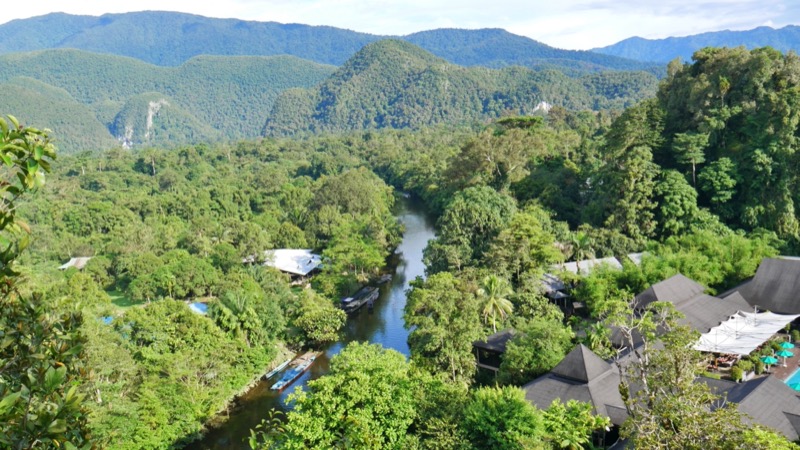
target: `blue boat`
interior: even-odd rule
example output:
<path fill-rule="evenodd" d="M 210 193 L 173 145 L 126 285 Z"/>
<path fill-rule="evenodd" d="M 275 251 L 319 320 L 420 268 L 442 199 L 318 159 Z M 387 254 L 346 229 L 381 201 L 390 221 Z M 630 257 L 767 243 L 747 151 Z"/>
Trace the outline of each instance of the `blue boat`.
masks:
<path fill-rule="evenodd" d="M 278 391 L 282 390 L 293 383 L 298 378 L 312 365 L 319 353 L 310 352 L 303 355 L 296 360 L 295 361 L 295 365 L 281 377 L 281 379 L 272 386 L 270 389 Z"/>
<path fill-rule="evenodd" d="M 265 375 L 264 378 L 265 380 L 270 378 L 285 368 L 291 361 L 291 359 L 288 359 L 272 370 Z"/>

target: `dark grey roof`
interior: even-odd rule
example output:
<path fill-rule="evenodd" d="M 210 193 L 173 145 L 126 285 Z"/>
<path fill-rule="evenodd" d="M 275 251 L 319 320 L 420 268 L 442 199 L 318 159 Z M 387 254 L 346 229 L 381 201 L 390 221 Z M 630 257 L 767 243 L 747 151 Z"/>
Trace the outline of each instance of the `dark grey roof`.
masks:
<path fill-rule="evenodd" d="M 473 343 L 473 346 L 481 349 L 488 350 L 500 353 L 505 353 L 507 343 L 514 337 L 515 333 L 513 329 L 506 329 L 489 336 L 485 341 L 477 341 Z"/>
<path fill-rule="evenodd" d="M 553 368 L 551 372 L 561 377 L 586 383 L 612 369 L 612 365 L 602 359 L 592 352 L 589 348 L 582 344 L 579 344 L 563 358 L 561 362 Z"/>
<path fill-rule="evenodd" d="M 699 380 L 709 385 L 716 394 L 725 395 L 728 402 L 736 403 L 739 411 L 747 416 L 752 421 L 776 430 L 792 441 L 800 439 L 800 400 L 797 396 L 797 392 L 790 388 L 784 383 L 773 376 L 767 376 L 740 383 L 724 380 L 714 380 L 700 376 Z"/>
<path fill-rule="evenodd" d="M 547 409 L 556 398 L 564 402 L 571 399 L 592 404 L 596 414 L 609 417 L 614 425 L 621 425 L 628 416 L 618 388 L 620 378 L 616 367 L 603 360 L 582 344 L 571 351 L 551 372 L 540 377 L 523 386 L 527 400 L 542 409 Z"/>
<path fill-rule="evenodd" d="M 760 310 L 767 310 L 780 314 L 800 314 L 800 260 L 793 258 L 765 258 L 761 263 L 753 279 L 739 289 L 739 293 L 753 306 L 757 305 Z"/>
<path fill-rule="evenodd" d="M 615 370 L 610 370 L 588 383 L 581 382 L 561 377 L 551 372 L 542 376 L 523 386 L 527 400 L 541 409 L 547 409 L 556 398 L 564 402 L 572 400 L 590 403 L 593 407 L 596 414 L 605 416 L 610 418 L 612 423 L 616 425 L 621 425 L 627 417 L 627 411 L 620 395 L 618 386 L 620 381 L 619 373 Z"/>
<path fill-rule="evenodd" d="M 698 283 L 679 273 L 667 279 L 652 285 L 652 286 L 635 297 L 635 308 L 642 308 L 656 301 L 669 301 L 677 306 L 681 303 L 690 299 L 704 292 L 705 288 Z"/>
<path fill-rule="evenodd" d="M 751 311 L 752 309 L 748 303 L 740 296 L 733 296 L 723 299 L 704 294 L 700 294 L 688 300 L 682 302 L 676 305 L 676 309 L 684 314 L 685 318 L 681 320 L 681 322 L 704 334 L 739 311 Z"/>

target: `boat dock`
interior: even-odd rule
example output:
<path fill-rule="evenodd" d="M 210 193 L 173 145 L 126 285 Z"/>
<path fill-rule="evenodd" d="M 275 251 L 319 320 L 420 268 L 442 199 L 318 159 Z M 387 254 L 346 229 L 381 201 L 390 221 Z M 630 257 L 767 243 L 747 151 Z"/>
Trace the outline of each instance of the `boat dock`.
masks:
<path fill-rule="evenodd" d="M 341 307 L 345 312 L 350 313 L 354 312 L 366 304 L 371 307 L 379 295 L 379 291 L 377 287 L 371 286 L 366 286 L 357 292 L 353 296 L 342 299 L 341 303 Z"/>
<path fill-rule="evenodd" d="M 291 368 L 283 374 L 279 381 L 272 385 L 271 389 L 273 390 L 280 391 L 289 386 L 307 370 L 308 370 L 316 359 L 322 352 L 307 352 L 290 363 Z"/>

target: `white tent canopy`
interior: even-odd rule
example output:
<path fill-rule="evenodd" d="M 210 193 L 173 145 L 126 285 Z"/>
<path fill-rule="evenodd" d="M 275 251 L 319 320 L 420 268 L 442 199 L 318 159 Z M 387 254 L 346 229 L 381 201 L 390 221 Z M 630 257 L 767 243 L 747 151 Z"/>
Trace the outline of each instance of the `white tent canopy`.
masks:
<path fill-rule="evenodd" d="M 799 317 L 800 315 L 781 315 L 768 312 L 756 313 L 743 312 L 739 311 L 717 327 L 712 328 L 700 337 L 694 348 L 700 351 L 729 354 L 748 355 L 762 344 L 771 338 L 774 334 Z"/>

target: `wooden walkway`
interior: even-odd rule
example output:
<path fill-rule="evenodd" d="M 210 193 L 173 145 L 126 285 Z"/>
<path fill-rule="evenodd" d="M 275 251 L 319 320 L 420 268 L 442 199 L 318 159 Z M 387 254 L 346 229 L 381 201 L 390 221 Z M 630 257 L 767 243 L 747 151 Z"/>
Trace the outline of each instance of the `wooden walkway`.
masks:
<path fill-rule="evenodd" d="M 786 367 L 783 367 L 784 358 L 778 357 L 780 363 L 770 367 L 771 374 L 781 380 L 785 380 L 800 367 L 800 345 L 795 343 L 796 347 L 788 350 L 794 353 L 794 356 L 786 359 Z"/>

